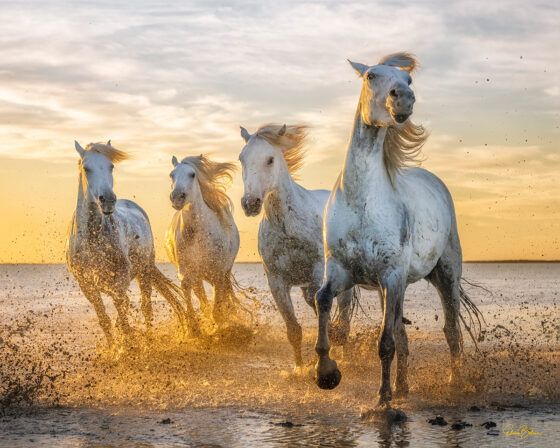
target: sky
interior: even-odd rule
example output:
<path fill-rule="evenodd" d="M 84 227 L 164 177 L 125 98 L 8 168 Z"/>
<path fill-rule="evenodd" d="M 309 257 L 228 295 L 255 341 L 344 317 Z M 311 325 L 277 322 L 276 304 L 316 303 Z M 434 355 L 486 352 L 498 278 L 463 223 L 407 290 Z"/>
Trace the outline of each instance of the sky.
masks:
<path fill-rule="evenodd" d="M 425 146 L 423 167 L 439 175 L 453 194 L 465 260 L 560 259 L 560 26 L 560 9 L 554 1 L 336 1 L 241 1 L 123 2 L 83 1 L 0 2 L 0 263 L 64 262 L 64 235 L 76 204 L 78 156 L 73 147 L 74 139 L 83 144 L 111 139 L 114 146 L 131 153 L 133 157 L 115 168 L 115 191 L 118 197 L 136 200 L 150 215 L 158 260 L 167 262 L 162 238 L 174 212 L 169 203 L 171 158 L 207 153 L 219 161 L 236 161 L 243 146 L 239 133 L 240 124 L 252 132 L 263 122 L 304 123 L 310 126 L 306 163 L 299 176 L 305 187 L 331 189 L 343 162 L 362 84 L 345 59 L 372 65 L 385 54 L 403 50 L 414 52 L 422 66 L 413 79 L 417 99 L 413 120 L 424 125 L 432 134 Z M 243 188 L 240 170 L 230 191 L 242 243 L 237 261 L 257 261 L 258 218 L 245 218 L 240 205 Z"/>

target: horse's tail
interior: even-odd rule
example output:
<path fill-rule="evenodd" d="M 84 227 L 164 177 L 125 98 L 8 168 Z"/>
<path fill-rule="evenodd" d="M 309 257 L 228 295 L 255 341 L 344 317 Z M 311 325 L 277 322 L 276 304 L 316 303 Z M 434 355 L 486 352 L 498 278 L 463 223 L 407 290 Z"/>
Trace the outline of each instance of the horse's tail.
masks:
<path fill-rule="evenodd" d="M 351 307 L 351 311 L 350 318 L 352 319 L 353 316 L 358 313 L 358 308 L 362 308 L 361 303 L 361 291 L 359 287 L 354 285 L 352 293 Z"/>
<path fill-rule="evenodd" d="M 255 318 L 253 312 L 246 306 L 242 303 L 239 297 L 240 296 L 245 299 L 253 301 L 253 306 L 256 310 L 260 304 L 256 297 L 254 293 L 254 289 L 250 287 L 249 288 L 245 288 L 240 285 L 235 277 L 230 270 L 228 277 L 227 277 L 230 283 L 230 293 L 232 302 L 245 312 L 249 316 L 252 323 L 253 323 Z"/>
<path fill-rule="evenodd" d="M 476 350 L 478 350 L 478 342 L 482 341 L 482 326 L 486 323 L 483 315 L 479 309 L 470 298 L 464 289 L 462 285 L 459 285 L 460 302 L 464 310 L 466 310 L 466 315 L 460 312 L 459 317 L 464 327 L 467 331 L 475 346 Z M 468 281 L 463 278 L 462 280 L 468 284 L 485 290 L 489 292 L 487 289 L 479 285 Z"/>
<path fill-rule="evenodd" d="M 198 324 L 195 317 L 188 314 L 181 303 L 180 299 L 185 299 L 183 291 L 169 279 L 154 265 L 151 274 L 152 285 L 166 300 L 170 305 L 176 314 L 182 329 L 184 330 L 186 321 L 189 330 L 197 332 Z"/>

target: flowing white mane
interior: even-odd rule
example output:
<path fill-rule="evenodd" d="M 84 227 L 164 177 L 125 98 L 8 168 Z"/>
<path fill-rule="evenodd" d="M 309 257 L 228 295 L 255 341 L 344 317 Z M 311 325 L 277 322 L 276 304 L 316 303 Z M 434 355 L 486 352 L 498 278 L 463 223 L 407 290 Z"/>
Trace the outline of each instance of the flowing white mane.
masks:
<path fill-rule="evenodd" d="M 90 151 L 99 153 L 105 156 L 114 163 L 118 163 L 122 161 L 130 158 L 129 154 L 114 147 L 109 143 L 96 142 L 98 143 L 91 143 L 86 146 L 86 151 Z"/>
<path fill-rule="evenodd" d="M 208 206 L 220 216 L 224 210 L 232 212 L 233 206 L 231 199 L 227 196 L 226 191 L 232 183 L 232 172 L 237 168 L 233 163 L 225 162 L 216 162 L 212 161 L 204 154 L 199 156 L 193 156 L 184 158 L 180 163 L 187 164 L 194 168 L 203 199 Z"/>
<path fill-rule="evenodd" d="M 262 138 L 272 145 L 281 149 L 283 155 L 288 167 L 289 172 L 293 175 L 303 166 L 303 160 L 306 152 L 304 146 L 307 133 L 307 126 L 300 124 L 286 126 L 285 132 L 280 136 L 280 132 L 284 125 L 274 124 L 266 124 L 259 127 L 257 131 L 257 136 Z"/>

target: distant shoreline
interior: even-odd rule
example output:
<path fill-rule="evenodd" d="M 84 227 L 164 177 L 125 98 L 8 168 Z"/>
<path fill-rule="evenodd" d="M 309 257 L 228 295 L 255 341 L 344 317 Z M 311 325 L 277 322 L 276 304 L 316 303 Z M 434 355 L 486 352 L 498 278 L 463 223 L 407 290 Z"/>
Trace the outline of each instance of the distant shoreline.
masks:
<path fill-rule="evenodd" d="M 538 263 L 536 264 L 553 263 L 560 263 L 560 260 L 471 260 L 462 262 L 465 264 L 531 264 Z M 24 263 L 0 263 L 0 266 L 16 266 L 20 265 L 24 266 L 57 265 L 65 265 L 65 263 Z M 261 261 L 242 261 L 240 262 L 235 262 L 235 264 L 243 265 L 246 264 L 261 264 Z M 167 260 L 162 262 L 155 262 L 158 264 L 171 264 Z"/>

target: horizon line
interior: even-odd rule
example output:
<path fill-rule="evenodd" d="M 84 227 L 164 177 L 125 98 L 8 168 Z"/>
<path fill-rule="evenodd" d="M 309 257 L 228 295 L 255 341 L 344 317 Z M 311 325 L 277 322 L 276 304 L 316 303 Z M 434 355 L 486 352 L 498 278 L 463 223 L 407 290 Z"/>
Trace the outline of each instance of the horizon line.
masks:
<path fill-rule="evenodd" d="M 495 263 L 495 264 L 502 263 L 504 264 L 509 263 L 513 264 L 516 263 L 560 263 L 560 259 L 548 259 L 544 260 L 540 259 L 503 259 L 501 260 L 467 260 L 463 261 L 463 264 L 474 264 L 476 263 L 481 264 L 488 263 L 486 264 Z M 63 262 L 6 262 L 4 263 L 0 263 L 0 266 L 30 265 L 67 265 Z M 262 264 L 263 261 L 257 260 L 255 261 L 237 261 L 233 264 Z M 169 261 L 156 261 L 157 264 L 173 264 Z"/>

